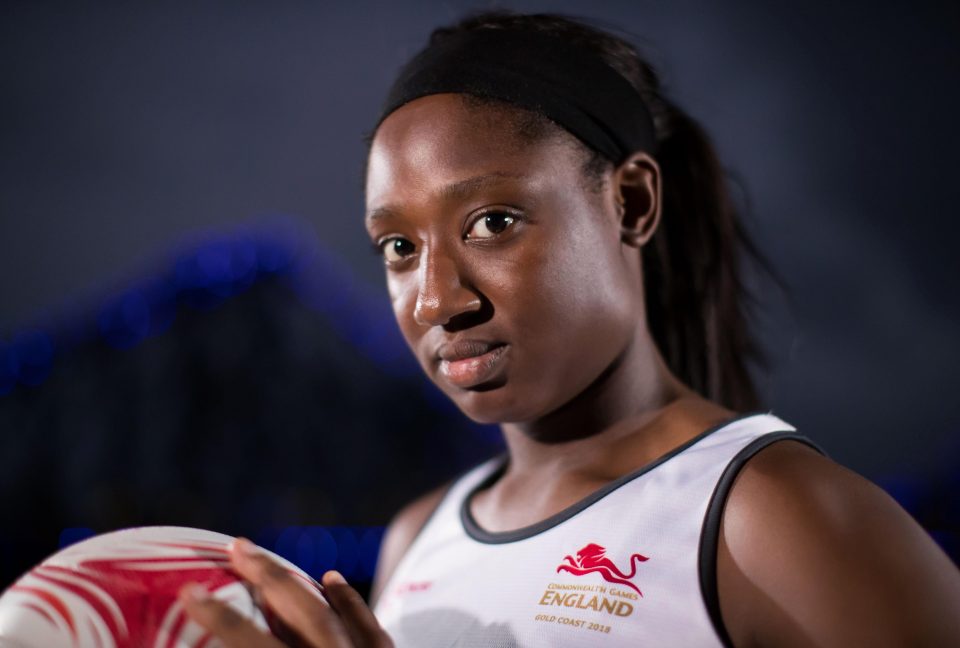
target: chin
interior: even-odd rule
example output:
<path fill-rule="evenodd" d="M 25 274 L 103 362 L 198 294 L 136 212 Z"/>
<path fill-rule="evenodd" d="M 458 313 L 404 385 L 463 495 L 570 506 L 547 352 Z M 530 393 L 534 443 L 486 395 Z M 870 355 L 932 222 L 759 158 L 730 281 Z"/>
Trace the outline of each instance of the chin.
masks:
<path fill-rule="evenodd" d="M 511 390 L 509 384 L 497 386 L 481 387 L 468 390 L 457 390 L 456 395 L 447 390 L 445 393 L 461 411 L 466 416 L 478 424 L 498 424 L 531 420 L 537 417 L 530 398 L 518 397 L 515 390 Z"/>

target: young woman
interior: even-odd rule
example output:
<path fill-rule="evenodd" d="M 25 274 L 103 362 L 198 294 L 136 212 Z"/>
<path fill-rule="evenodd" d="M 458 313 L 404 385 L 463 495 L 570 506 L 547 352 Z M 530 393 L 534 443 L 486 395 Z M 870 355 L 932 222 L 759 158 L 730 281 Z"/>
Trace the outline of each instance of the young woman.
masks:
<path fill-rule="evenodd" d="M 717 646 L 960 646 L 960 573 L 917 524 L 882 490 L 831 461 L 786 422 L 758 408 L 746 366 L 755 349 L 745 326 L 737 255 L 752 251 L 726 191 L 718 160 L 701 128 L 661 94 L 656 74 L 627 41 L 561 16 L 486 13 L 434 32 L 426 49 L 403 68 L 371 139 L 366 186 L 366 227 L 383 260 L 398 326 L 426 373 L 472 420 L 500 423 L 509 451 L 401 510 L 387 532 L 374 589 L 376 616 L 335 571 L 323 578 L 329 608 L 244 540 L 235 543 L 233 562 L 307 646 Z M 183 597 L 192 616 L 233 646 L 281 646 L 223 606 L 190 588 Z"/>

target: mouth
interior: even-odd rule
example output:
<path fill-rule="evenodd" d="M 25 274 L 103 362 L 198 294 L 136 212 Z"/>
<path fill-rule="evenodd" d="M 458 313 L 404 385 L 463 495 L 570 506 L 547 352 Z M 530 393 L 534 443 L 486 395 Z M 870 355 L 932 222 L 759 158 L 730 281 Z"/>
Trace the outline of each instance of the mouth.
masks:
<path fill-rule="evenodd" d="M 479 386 L 498 377 L 506 365 L 508 344 L 498 343 L 478 343 L 472 348 L 458 348 L 456 353 L 441 353 L 439 365 L 439 373 L 450 383 L 462 389 L 467 389 Z"/>

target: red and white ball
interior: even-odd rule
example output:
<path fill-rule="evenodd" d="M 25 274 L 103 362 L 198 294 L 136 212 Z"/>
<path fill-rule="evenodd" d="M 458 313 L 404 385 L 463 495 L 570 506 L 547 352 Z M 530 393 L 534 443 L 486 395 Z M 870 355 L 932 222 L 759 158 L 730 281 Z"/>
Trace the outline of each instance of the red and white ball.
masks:
<path fill-rule="evenodd" d="M 186 615 L 177 597 L 179 589 L 188 582 L 200 582 L 218 599 L 223 600 L 265 630 L 273 623 L 255 601 L 250 588 L 230 568 L 226 547 L 234 538 L 210 531 L 180 527 L 140 527 L 95 536 L 64 549 L 43 561 L 13 584 L 0 597 L 0 645 L 4 648 L 213 648 L 221 645 Z M 320 592 L 320 587 L 311 577 L 291 563 L 275 555 L 275 559 Z"/>

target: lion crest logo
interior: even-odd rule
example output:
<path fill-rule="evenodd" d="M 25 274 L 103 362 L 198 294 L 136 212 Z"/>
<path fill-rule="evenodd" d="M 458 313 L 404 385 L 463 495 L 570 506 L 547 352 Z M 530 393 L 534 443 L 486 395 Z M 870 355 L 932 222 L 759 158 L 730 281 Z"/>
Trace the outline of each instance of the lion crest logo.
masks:
<path fill-rule="evenodd" d="M 606 548 L 591 542 L 576 552 L 576 557 L 566 555 L 563 562 L 557 568 L 557 573 L 564 571 L 579 576 L 591 573 L 599 573 L 604 580 L 629 587 L 642 596 L 640 589 L 631 581 L 636 575 L 638 563 L 648 561 L 647 557 L 637 553 L 631 555 L 628 563 L 629 573 L 625 573 L 616 566 L 611 559 L 606 556 Z"/>

